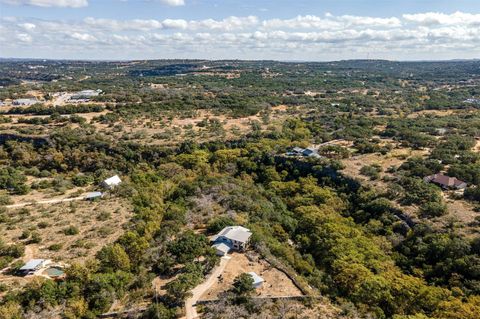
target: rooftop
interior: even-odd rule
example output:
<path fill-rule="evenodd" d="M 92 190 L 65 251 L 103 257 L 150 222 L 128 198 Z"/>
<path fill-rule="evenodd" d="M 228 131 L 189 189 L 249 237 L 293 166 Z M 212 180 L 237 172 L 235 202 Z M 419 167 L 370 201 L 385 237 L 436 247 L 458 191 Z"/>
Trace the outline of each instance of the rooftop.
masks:
<path fill-rule="evenodd" d="M 218 243 L 213 245 L 212 246 L 212 247 L 226 254 L 231 250 L 231 247 L 224 243 Z"/>
<path fill-rule="evenodd" d="M 89 192 L 91 193 L 87 193 L 85 197 L 86 198 L 91 198 L 102 197 L 103 193 L 101 192 Z"/>
<path fill-rule="evenodd" d="M 228 239 L 237 241 L 242 242 L 247 242 L 250 237 L 252 234 L 249 229 L 245 228 L 241 226 L 228 226 L 230 227 L 226 227 L 220 232 L 218 234 L 214 239 L 215 240 L 220 237 L 224 237 Z"/>
<path fill-rule="evenodd" d="M 252 278 L 254 282 L 253 281 L 253 285 L 256 285 L 264 282 L 265 280 L 257 274 L 254 272 L 248 272 L 248 273 Z"/>
<path fill-rule="evenodd" d="M 435 175 L 428 176 L 426 179 L 431 182 L 445 186 L 452 187 L 457 187 L 461 186 L 466 183 L 465 182 L 454 177 L 447 176 L 442 174 L 433 174 Z"/>
<path fill-rule="evenodd" d="M 25 265 L 20 268 L 21 271 L 25 271 L 34 270 L 41 265 L 47 260 L 44 259 L 30 259 Z"/>
<path fill-rule="evenodd" d="M 109 186 L 113 186 L 117 185 L 121 183 L 121 180 L 118 175 L 114 175 L 116 176 L 113 176 L 104 180 L 104 183 Z"/>

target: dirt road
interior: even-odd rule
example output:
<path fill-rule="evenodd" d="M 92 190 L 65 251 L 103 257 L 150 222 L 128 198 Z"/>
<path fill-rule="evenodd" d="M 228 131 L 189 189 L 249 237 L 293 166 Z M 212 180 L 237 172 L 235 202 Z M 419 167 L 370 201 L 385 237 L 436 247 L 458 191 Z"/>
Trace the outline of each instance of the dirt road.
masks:
<path fill-rule="evenodd" d="M 185 305 L 186 315 L 184 318 L 189 319 L 193 319 L 198 317 L 196 309 L 196 303 L 200 298 L 216 281 L 218 276 L 222 274 L 225 268 L 231 257 L 227 256 L 221 258 L 220 264 L 213 270 L 211 274 L 206 280 L 206 281 L 196 287 L 192 291 L 192 296 L 185 301 Z"/>
<path fill-rule="evenodd" d="M 83 196 L 75 197 L 71 198 L 55 199 L 30 202 L 19 203 L 11 205 L 6 205 L 6 208 L 18 208 L 31 205 L 40 204 L 54 204 L 58 203 L 75 201 L 79 200 L 83 200 L 86 198 L 85 195 Z"/>

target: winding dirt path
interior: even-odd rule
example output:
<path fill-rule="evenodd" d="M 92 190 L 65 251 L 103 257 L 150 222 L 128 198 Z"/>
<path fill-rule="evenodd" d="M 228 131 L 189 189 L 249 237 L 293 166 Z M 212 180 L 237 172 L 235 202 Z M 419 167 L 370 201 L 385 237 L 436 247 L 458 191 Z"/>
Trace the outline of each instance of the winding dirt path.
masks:
<path fill-rule="evenodd" d="M 221 258 L 220 264 L 214 269 L 209 277 L 201 284 L 194 288 L 191 292 L 192 296 L 185 301 L 185 308 L 186 316 L 183 318 L 189 319 L 193 319 L 198 318 L 198 314 L 196 310 L 196 303 L 200 298 L 216 281 L 218 276 L 222 274 L 228 262 L 229 262 L 232 257 L 226 256 Z"/>

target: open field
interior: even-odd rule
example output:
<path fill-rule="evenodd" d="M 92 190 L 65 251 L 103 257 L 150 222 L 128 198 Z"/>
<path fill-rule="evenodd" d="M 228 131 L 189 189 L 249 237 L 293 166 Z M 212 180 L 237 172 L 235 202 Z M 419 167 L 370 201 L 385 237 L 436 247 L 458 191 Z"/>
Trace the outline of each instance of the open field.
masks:
<path fill-rule="evenodd" d="M 95 201 L 81 201 L 66 203 L 59 203 L 52 205 L 37 205 L 14 209 L 9 209 L 6 215 L 8 219 L 7 223 L 0 225 L 5 242 L 20 242 L 26 245 L 26 259 L 39 258 L 52 259 L 56 261 L 62 261 L 66 263 L 81 262 L 93 256 L 100 248 L 116 239 L 123 231 L 122 225 L 126 223 L 131 215 L 128 202 L 122 199 L 113 197 Z M 40 239 L 39 243 L 31 243 L 34 232 Z M 72 225 L 76 230 L 68 230 Z"/>

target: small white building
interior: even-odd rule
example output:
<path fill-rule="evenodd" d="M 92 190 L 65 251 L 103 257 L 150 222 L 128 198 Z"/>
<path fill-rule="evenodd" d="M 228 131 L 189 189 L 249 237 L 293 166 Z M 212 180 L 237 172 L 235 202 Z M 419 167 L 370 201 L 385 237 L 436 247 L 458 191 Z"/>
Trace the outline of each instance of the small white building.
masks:
<path fill-rule="evenodd" d="M 255 289 L 261 288 L 265 280 L 254 272 L 248 272 L 248 274 L 252 277 L 253 281 L 253 284 L 252 284 Z"/>
<path fill-rule="evenodd" d="M 85 195 L 85 200 L 94 200 L 98 198 L 102 198 L 103 197 L 103 193 L 101 192 L 90 192 Z"/>
<path fill-rule="evenodd" d="M 216 235 L 212 237 L 211 241 L 216 244 L 223 243 L 230 247 L 231 249 L 241 251 L 245 249 L 252 234 L 250 230 L 244 227 L 240 226 L 230 226 L 226 227 Z"/>
<path fill-rule="evenodd" d="M 20 272 L 26 275 L 31 275 L 35 273 L 37 271 L 45 267 L 52 262 L 48 259 L 31 259 L 23 266 L 19 269 Z"/>
<path fill-rule="evenodd" d="M 119 176 L 117 175 L 115 175 L 109 178 L 108 178 L 102 182 L 102 186 L 109 189 L 112 189 L 119 185 L 122 182 Z"/>

